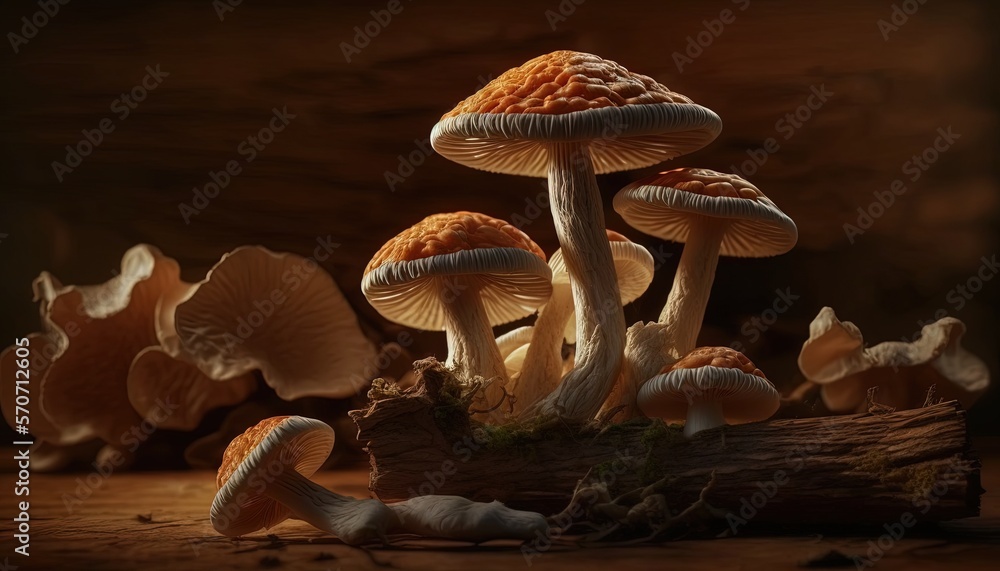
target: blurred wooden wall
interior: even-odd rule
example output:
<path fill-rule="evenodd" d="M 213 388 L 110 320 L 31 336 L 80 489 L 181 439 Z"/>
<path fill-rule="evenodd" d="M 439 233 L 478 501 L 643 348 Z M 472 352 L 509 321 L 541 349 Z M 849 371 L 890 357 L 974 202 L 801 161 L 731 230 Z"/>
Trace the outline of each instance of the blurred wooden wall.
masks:
<path fill-rule="evenodd" d="M 996 369 L 998 279 L 988 283 L 961 310 L 948 300 L 949 291 L 979 271 L 981 257 L 997 254 L 997 9 L 988 1 L 927 2 L 885 40 L 877 22 L 891 19 L 892 1 L 740 1 L 656 2 L 587 0 L 558 21 L 559 0 L 516 3 L 410 1 L 348 64 L 341 47 L 387 3 L 242 2 L 220 20 L 210 0 L 181 2 L 68 3 L 26 44 L 3 55 L 0 233 L 2 340 L 37 328 L 29 283 L 44 268 L 71 284 L 109 279 L 126 247 L 150 241 L 181 262 L 187 278 L 196 281 L 222 253 L 247 242 L 309 255 L 319 236 L 344 244 L 325 265 L 371 323 L 384 327 L 359 293 L 360 275 L 371 254 L 390 236 L 429 213 L 470 208 L 502 217 L 522 216 L 543 189 L 539 180 L 482 173 L 431 155 L 391 191 L 384 174 L 399 167 L 397 156 L 415 152 L 439 116 L 490 78 L 540 53 L 567 48 L 596 53 L 653 77 L 721 114 L 726 128 L 714 145 L 663 167 L 699 165 L 726 171 L 773 136 L 781 147 L 749 177 L 798 222 L 802 238 L 795 252 L 772 260 L 722 260 L 702 342 L 743 341 L 747 353 L 781 384 L 796 383 L 795 355 L 811 319 L 824 304 L 859 324 L 871 342 L 911 336 L 940 309 L 969 324 L 969 344 Z M 950 128 L 961 137 L 851 245 L 843 228 L 896 179 L 907 177 L 903 163 L 933 144 L 939 128 Z M 613 191 L 651 170 L 603 176 L 609 227 L 671 254 L 649 294 L 627 311 L 630 320 L 655 317 L 665 297 L 680 249 L 631 232 L 609 207 Z M 50 164 L 107 116 L 117 128 L 61 183 Z M 230 160 L 242 161 L 242 173 L 187 224 L 178 210 Z M 117 119 L 110 104 L 158 63 L 169 76 L 124 120 Z M 238 150 L 241 141 L 267 125 L 273 109 L 286 107 L 296 118 L 248 165 Z M 679 72 L 673 55 L 727 8 L 736 18 Z M 748 320 L 763 313 L 786 287 L 800 298 L 758 339 L 745 334 Z M 790 135 L 778 122 L 821 86 L 833 95 Z M 38 9 L 35 2 L 4 2 L 2 24 L 5 33 Z M 550 252 L 558 246 L 547 213 L 523 228 Z M 417 351 L 442 350 L 442 335 L 423 334 Z M 995 396 L 982 404 L 986 412 L 1000 406 Z"/>

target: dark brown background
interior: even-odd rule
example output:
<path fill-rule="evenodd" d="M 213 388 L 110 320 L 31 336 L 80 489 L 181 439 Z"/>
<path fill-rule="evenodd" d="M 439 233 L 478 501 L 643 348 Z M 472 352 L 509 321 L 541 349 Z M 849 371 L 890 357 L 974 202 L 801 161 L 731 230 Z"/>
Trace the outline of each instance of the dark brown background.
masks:
<path fill-rule="evenodd" d="M 344 244 L 325 265 L 368 322 L 384 327 L 358 291 L 361 272 L 373 251 L 398 231 L 432 212 L 469 209 L 511 219 L 543 190 L 539 180 L 476 172 L 433 155 L 391 193 L 383 177 L 428 134 L 438 117 L 488 79 L 541 53 L 566 48 L 595 53 L 653 77 L 720 113 L 726 128 L 715 144 L 663 167 L 698 166 L 727 170 L 770 137 L 777 137 L 781 148 L 750 178 L 797 222 L 802 236 L 793 253 L 767 260 L 721 260 L 702 343 L 726 344 L 737 339 L 776 383 L 788 388 L 800 380 L 794 361 L 811 319 L 824 304 L 858 324 L 871 343 L 912 335 L 941 308 L 969 324 L 967 344 L 996 371 L 998 279 L 991 281 L 960 311 L 945 296 L 997 251 L 997 221 L 997 10 L 990 1 L 928 1 L 885 41 L 875 22 L 891 16 L 892 1 L 751 1 L 745 11 L 727 0 L 688 2 L 586 1 L 553 30 L 544 11 L 558 9 L 558 0 L 517 3 L 403 1 L 404 10 L 348 64 L 339 46 L 386 3 L 244 2 L 219 21 L 211 2 L 75 2 L 67 4 L 17 55 L 3 43 L 2 127 L 0 241 L 1 340 L 37 329 L 37 312 L 30 300 L 30 281 L 40 270 L 48 269 L 68 283 L 94 283 L 109 279 L 126 247 L 148 241 L 180 261 L 188 280 L 198 280 L 221 254 L 246 242 L 309 255 L 318 235 Z M 188 226 L 177 208 L 237 154 L 238 143 L 266 125 L 273 107 L 285 106 L 298 117 Z M 158 63 L 170 76 L 61 184 L 50 165 L 104 117 L 114 116 L 108 105 Z M 902 163 L 934 142 L 936 129 L 950 126 L 962 137 L 852 246 L 842 229 L 901 173 Z M 725 8 L 735 8 L 736 20 L 680 74 L 670 56 Z M 681 247 L 668 243 L 669 259 L 648 294 L 626 311 L 630 321 L 654 318 L 666 296 Z M 772 306 L 776 287 L 802 297 L 755 343 L 740 334 L 743 323 Z M 790 139 L 784 140 L 774 122 L 804 103 L 813 85 L 835 93 Z M 614 190 L 655 169 L 600 177 L 610 226 L 655 249 L 658 241 L 629 230 L 609 207 Z M 15 30 L 38 6 L 24 1 L 3 3 L 2 32 Z M 996 431 L 996 389 L 973 412 L 977 431 Z M 558 246 L 546 214 L 523 228 L 550 253 Z M 443 335 L 422 334 L 417 353 L 441 350 Z"/>

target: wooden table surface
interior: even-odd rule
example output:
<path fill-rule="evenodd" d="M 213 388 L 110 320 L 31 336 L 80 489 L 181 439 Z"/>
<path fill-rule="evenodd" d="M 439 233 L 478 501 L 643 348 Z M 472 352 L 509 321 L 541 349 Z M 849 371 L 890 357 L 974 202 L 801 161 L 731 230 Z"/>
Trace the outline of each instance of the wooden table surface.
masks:
<path fill-rule="evenodd" d="M 528 566 L 516 542 L 491 542 L 479 547 L 458 543 L 412 543 L 367 551 L 348 547 L 298 521 L 287 521 L 274 528 L 270 538 L 264 533 L 238 540 L 221 537 L 211 527 L 207 513 L 215 492 L 214 473 L 190 472 L 113 474 L 86 496 L 87 488 L 78 488 L 87 474 L 33 475 L 31 481 L 31 529 L 30 560 L 13 554 L 10 496 L 6 494 L 0 526 L 0 556 L 9 556 L 9 570 L 73 569 L 102 570 L 214 570 L 274 568 L 327 571 L 382 568 L 416 570 L 517 569 Z M 594 548 L 559 546 L 531 560 L 531 569 L 576 569 L 612 567 L 617 570 L 661 568 L 678 569 L 690 568 L 760 570 L 790 569 L 831 550 L 861 557 L 884 530 L 872 529 L 852 531 L 810 530 L 787 536 L 754 535 L 752 521 L 746 534 L 719 540 L 683 540 L 655 546 Z M 915 528 L 892 546 L 874 568 L 915 570 L 948 568 L 995 569 L 1000 553 L 1000 495 L 988 493 L 983 496 L 982 517 L 927 529 Z M 367 470 L 361 468 L 320 473 L 316 479 L 326 487 L 357 496 L 367 495 Z M 1000 451 L 992 447 L 983 457 L 983 487 L 988 490 L 1000 488 Z"/>

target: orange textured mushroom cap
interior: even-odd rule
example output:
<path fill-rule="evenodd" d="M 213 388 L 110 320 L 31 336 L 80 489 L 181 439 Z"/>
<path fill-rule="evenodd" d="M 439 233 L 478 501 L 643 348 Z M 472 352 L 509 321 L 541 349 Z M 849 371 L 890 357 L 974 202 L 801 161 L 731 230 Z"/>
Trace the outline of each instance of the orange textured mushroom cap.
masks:
<path fill-rule="evenodd" d="M 680 369 L 692 369 L 707 366 L 736 369 L 765 379 L 767 378 L 764 374 L 750 359 L 740 352 L 728 347 L 702 347 L 693 350 L 676 362 L 667 365 L 661 370 L 661 374 Z"/>
<path fill-rule="evenodd" d="M 562 50 L 537 57 L 502 74 L 444 115 L 432 132 L 431 143 L 439 153 L 466 166 L 494 172 L 533 176 L 547 176 L 547 141 L 601 140 L 591 148 L 596 174 L 648 166 L 703 147 L 714 139 L 721 130 L 721 121 L 715 113 L 646 76 L 634 73 L 619 64 L 588 53 Z"/>
<path fill-rule="evenodd" d="M 292 469 L 307 478 L 312 476 L 328 458 L 334 443 L 334 431 L 322 421 L 296 416 L 280 416 L 265 419 L 235 438 L 226 449 L 217 476 L 218 492 L 214 498 L 211 510 L 211 520 L 215 529 L 226 536 L 238 536 L 264 528 L 270 528 L 291 516 L 289 509 L 262 493 L 263 484 Z"/>
<path fill-rule="evenodd" d="M 652 175 L 630 184 L 617 193 L 613 202 L 614 208 L 630 226 L 647 234 L 667 240 L 686 242 L 692 221 L 705 217 L 726 219 L 731 222 L 724 235 L 720 248 L 720 255 L 742 257 L 764 257 L 785 253 L 793 247 L 797 240 L 797 229 L 793 221 L 754 185 L 737 175 L 698 168 L 679 168 Z"/>
<path fill-rule="evenodd" d="M 674 364 L 664 367 L 661 372 L 644 383 L 637 396 L 637 403 L 641 410 L 649 416 L 672 420 L 683 420 L 690 405 L 701 400 L 718 403 L 727 422 L 731 424 L 743 423 L 766 419 L 776 412 L 780 403 L 780 395 L 759 369 L 744 354 L 727 347 L 701 347 L 690 352 Z"/>
<path fill-rule="evenodd" d="M 458 287 L 455 277 L 475 282 L 491 325 L 500 325 L 531 314 L 551 296 L 551 273 L 542 250 L 525 234 L 507 222 L 483 214 L 464 211 L 431 215 L 387 242 L 374 256 L 365 271 L 362 288 L 369 302 L 386 318 L 407 326 L 430 330 L 444 330 L 446 321 L 443 308 L 442 291 L 449 288 L 452 296 L 460 296 L 467 284 Z"/>
<path fill-rule="evenodd" d="M 460 211 L 452 213 L 433 214 L 407 229 L 385 244 L 373 257 L 365 269 L 365 275 L 387 262 L 411 261 L 433 256 L 483 248 L 519 248 L 533 253 L 544 261 L 546 257 L 544 251 L 523 232 L 506 221 L 479 213 Z"/>
<path fill-rule="evenodd" d="M 533 113 L 554 115 L 590 109 L 652 103 L 693 103 L 687 96 L 674 92 L 647 76 L 633 73 L 619 64 L 591 54 L 566 50 L 559 50 L 532 59 L 518 67 L 508 70 L 484 86 L 481 90 L 460 103 L 442 118 L 447 118 L 466 113 Z"/>

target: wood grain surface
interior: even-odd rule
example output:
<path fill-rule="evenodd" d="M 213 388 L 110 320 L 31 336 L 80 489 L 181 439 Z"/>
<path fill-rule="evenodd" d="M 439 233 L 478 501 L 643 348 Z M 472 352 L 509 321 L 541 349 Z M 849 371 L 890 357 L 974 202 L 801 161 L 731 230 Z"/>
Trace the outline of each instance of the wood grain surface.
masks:
<path fill-rule="evenodd" d="M 208 520 L 208 509 L 215 492 L 214 472 L 188 472 L 176 473 L 125 473 L 113 475 L 68 513 L 63 496 L 75 497 L 78 478 L 86 480 L 86 474 L 34 476 L 32 480 L 32 536 L 30 561 L 11 557 L 8 562 L 25 570 L 86 569 L 94 571 L 224 570 L 272 568 L 325 571 L 365 569 L 431 570 L 507 570 L 528 568 L 519 546 L 510 542 L 490 542 L 474 549 L 469 544 L 409 541 L 393 547 L 373 549 L 369 554 L 343 545 L 300 522 L 288 521 L 271 530 L 272 538 L 263 533 L 236 540 L 216 535 Z M 607 567 L 636 571 L 654 568 L 764 571 L 800 568 L 802 563 L 836 550 L 847 556 L 867 557 L 868 541 L 877 542 L 886 531 L 880 526 L 847 530 L 840 528 L 795 528 L 783 536 L 761 536 L 752 521 L 734 539 L 678 541 L 656 546 L 582 549 L 560 544 L 532 560 L 530 569 L 572 570 Z M 928 528 L 914 527 L 876 563 L 875 569 L 917 571 L 946 568 L 993 570 L 1000 551 L 1000 504 L 995 493 L 983 497 L 983 516 Z M 330 489 L 359 497 L 367 494 L 368 471 L 363 468 L 317 474 L 316 481 Z M 1000 488 L 1000 443 L 993 441 L 984 457 L 983 484 L 988 489 Z M 12 552 L 12 526 L 6 515 L 0 526 L 0 548 L 5 555 Z"/>

